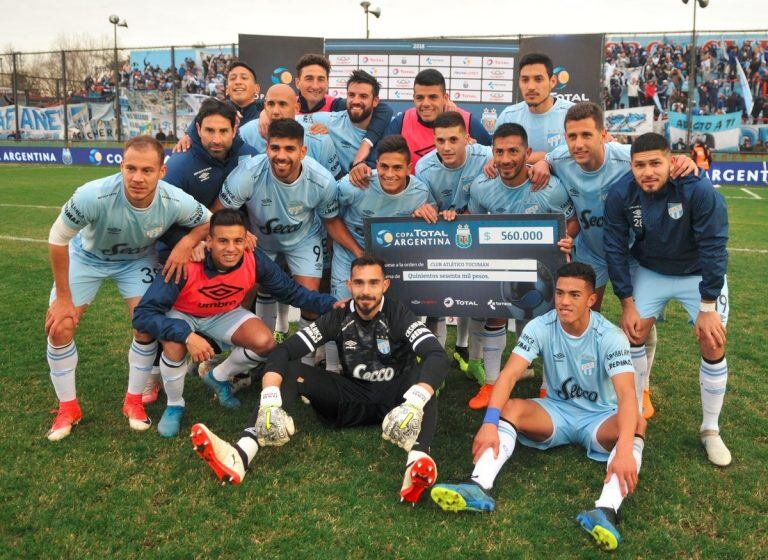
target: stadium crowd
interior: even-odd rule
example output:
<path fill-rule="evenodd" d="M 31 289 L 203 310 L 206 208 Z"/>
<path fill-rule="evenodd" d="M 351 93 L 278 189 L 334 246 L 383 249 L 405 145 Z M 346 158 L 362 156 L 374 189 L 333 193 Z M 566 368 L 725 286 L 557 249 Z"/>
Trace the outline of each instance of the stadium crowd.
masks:
<path fill-rule="evenodd" d="M 688 63 L 690 59 L 690 46 L 680 41 L 670 39 L 660 43 L 654 41 L 644 46 L 636 41 L 607 43 L 605 51 L 605 63 L 609 70 L 605 94 L 605 106 L 608 110 L 621 108 L 625 98 L 627 107 L 653 105 L 655 94 L 663 110 L 681 111 L 686 108 L 688 97 Z M 760 42 L 746 39 L 740 42 L 733 40 L 726 40 L 723 47 L 719 41 L 708 41 L 697 49 L 697 96 L 694 114 L 720 114 L 741 111 L 745 121 L 751 119 L 756 124 L 768 118 L 767 104 L 768 88 L 768 49 Z M 737 85 L 739 81 L 737 69 L 738 64 L 742 66 L 755 102 L 751 114 L 747 114 L 743 93 Z"/>

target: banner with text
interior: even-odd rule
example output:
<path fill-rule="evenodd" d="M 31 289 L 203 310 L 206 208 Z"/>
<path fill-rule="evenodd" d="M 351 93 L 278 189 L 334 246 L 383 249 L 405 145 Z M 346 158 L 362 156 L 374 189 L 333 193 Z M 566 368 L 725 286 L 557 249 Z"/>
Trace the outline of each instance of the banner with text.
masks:
<path fill-rule="evenodd" d="M 438 316 L 501 317 L 525 321 L 548 311 L 553 307 L 555 272 L 566 260 L 557 246 L 558 240 L 565 235 L 565 218 L 561 214 L 516 215 L 460 216 L 455 221 L 432 224 L 408 218 L 379 218 L 366 220 L 366 246 L 378 257 L 385 261 L 385 276 L 391 280 L 389 295 L 409 306 L 416 315 Z"/>
<path fill-rule="evenodd" d="M 692 116 L 692 129 L 691 144 L 701 139 L 711 150 L 722 151 L 738 151 L 741 131 L 741 112 L 722 115 L 706 115 Z M 687 117 L 686 113 L 669 112 L 668 126 L 670 143 L 674 146 L 684 144 L 687 136 Z"/>

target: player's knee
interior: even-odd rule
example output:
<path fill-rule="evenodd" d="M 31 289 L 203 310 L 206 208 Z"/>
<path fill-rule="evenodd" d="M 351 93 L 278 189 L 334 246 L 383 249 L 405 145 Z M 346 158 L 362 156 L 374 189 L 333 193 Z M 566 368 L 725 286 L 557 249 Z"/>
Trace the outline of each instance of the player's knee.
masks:
<path fill-rule="evenodd" d="M 486 327 L 492 328 L 496 328 L 505 326 L 507 324 L 507 320 L 502 318 L 490 318 L 492 319 L 487 319 L 486 323 Z"/>
<path fill-rule="evenodd" d="M 276 345 L 274 338 L 268 329 L 261 329 L 254 335 L 253 346 L 254 351 L 261 356 L 266 356 L 273 350 Z"/>
<path fill-rule="evenodd" d="M 172 341 L 163 341 L 163 352 L 165 356 L 169 359 L 177 362 L 183 359 L 186 355 L 187 350 L 184 344 Z"/>
<path fill-rule="evenodd" d="M 135 340 L 140 343 L 145 344 L 151 343 L 155 339 L 152 335 L 147 333 L 143 333 L 134 329 L 133 334 Z"/>
<path fill-rule="evenodd" d="M 310 322 L 315 320 L 318 316 L 318 314 L 302 310 L 301 313 L 301 318 L 305 320 Z"/>
<path fill-rule="evenodd" d="M 725 339 L 723 344 L 718 344 L 716 343 L 714 347 L 705 343 L 704 341 L 700 341 L 700 348 L 702 357 L 706 360 L 712 363 L 716 363 L 722 359 L 725 353 Z"/>
<path fill-rule="evenodd" d="M 505 405 L 501 408 L 501 415 L 504 419 L 516 424 L 519 422 L 524 410 L 522 399 L 509 399 Z"/>
<path fill-rule="evenodd" d="M 51 343 L 55 346 L 62 346 L 68 344 L 73 339 L 76 328 L 74 321 L 70 318 L 66 318 L 59 323 L 55 328 L 50 331 L 48 337 Z"/>

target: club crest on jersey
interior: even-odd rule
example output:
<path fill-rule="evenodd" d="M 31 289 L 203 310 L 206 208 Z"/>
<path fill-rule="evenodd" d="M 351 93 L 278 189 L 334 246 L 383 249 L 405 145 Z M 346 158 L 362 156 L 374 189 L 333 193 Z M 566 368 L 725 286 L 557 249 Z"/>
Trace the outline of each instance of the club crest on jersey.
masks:
<path fill-rule="evenodd" d="M 594 372 L 596 363 L 594 357 L 590 356 L 581 356 L 581 362 L 580 369 L 582 374 L 587 376 L 591 376 Z"/>
<path fill-rule="evenodd" d="M 456 245 L 458 247 L 464 249 L 471 247 L 472 243 L 472 238 L 469 226 L 465 224 L 459 224 L 457 227 L 455 239 Z"/>
<path fill-rule="evenodd" d="M 671 218 L 676 220 L 680 219 L 683 215 L 683 208 L 682 203 L 667 203 L 668 213 Z"/>
<path fill-rule="evenodd" d="M 377 347 L 380 353 L 383 354 L 389 354 L 390 352 L 390 344 L 388 339 L 377 338 Z"/>
<path fill-rule="evenodd" d="M 145 232 L 147 237 L 150 238 L 156 238 L 163 234 L 164 229 L 161 225 L 157 227 L 153 228 Z"/>
<path fill-rule="evenodd" d="M 302 205 L 290 206 L 287 209 L 288 214 L 292 216 L 295 216 L 301 214 L 304 210 L 305 209 L 303 203 Z"/>

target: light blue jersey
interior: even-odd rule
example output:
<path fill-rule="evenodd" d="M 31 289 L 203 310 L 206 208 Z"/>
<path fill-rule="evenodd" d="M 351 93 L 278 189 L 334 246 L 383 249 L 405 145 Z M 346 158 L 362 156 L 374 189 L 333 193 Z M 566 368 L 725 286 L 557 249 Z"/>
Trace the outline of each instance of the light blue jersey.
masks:
<path fill-rule="evenodd" d="M 593 264 L 590 260 L 598 260 L 603 267 L 605 262 L 603 244 L 604 203 L 611 186 L 630 169 L 630 146 L 612 142 L 604 144 L 605 156 L 603 165 L 594 172 L 585 171 L 575 162 L 566 145 L 561 146 L 545 156 L 554 173 L 565 186 L 573 202 L 580 225 L 581 230 L 576 239 L 576 250 L 577 260 Z M 582 254 L 589 257 L 582 260 Z"/>
<path fill-rule="evenodd" d="M 314 124 L 319 123 L 325 125 L 328 129 L 328 134 L 336 149 L 343 173 L 348 173 L 360 146 L 366 133 L 365 129 L 358 128 L 351 120 L 347 111 L 339 111 L 335 112 L 319 112 L 303 115 L 297 115 L 297 120 L 308 130 Z"/>
<path fill-rule="evenodd" d="M 467 195 L 470 185 L 474 179 L 483 173 L 483 168 L 492 157 L 492 148 L 476 143 L 466 145 L 466 159 L 463 165 L 454 169 L 449 168 L 444 165 L 435 150 L 420 159 L 416 166 L 415 175 L 428 185 L 440 211 L 454 208 L 459 211 L 464 209 L 467 205 Z"/>
<path fill-rule="evenodd" d="M 361 189 L 351 185 L 348 175 L 339 181 L 339 204 L 343 221 L 359 246 L 365 250 L 364 218 L 389 217 L 410 217 L 415 210 L 426 203 L 434 203 L 428 186 L 415 176 L 409 176 L 409 182 L 405 190 L 395 195 L 386 193 L 381 187 L 376 170 L 373 171 L 368 188 Z M 354 256 L 341 245 L 334 243 L 332 275 L 332 295 L 338 299 L 349 297 L 345 283 L 349 277 L 350 266 Z"/>
<path fill-rule="evenodd" d="M 528 138 L 528 144 L 534 152 L 550 152 L 559 146 L 565 144 L 564 119 L 568 109 L 575 104 L 562 98 L 556 98 L 553 107 L 544 114 L 536 114 L 531 112 L 525 101 L 506 107 L 496 121 L 496 128 L 505 123 L 516 123 L 521 125 L 526 131 Z"/>
<path fill-rule="evenodd" d="M 117 174 L 92 181 L 78 188 L 62 209 L 61 216 L 66 225 L 79 231 L 70 244 L 71 250 L 81 255 L 83 259 L 95 264 L 99 262 L 132 261 L 153 254 L 156 240 L 174 224 L 186 227 L 194 227 L 207 222 L 211 215 L 208 209 L 182 190 L 160 180 L 152 202 L 148 208 L 134 208 L 126 198 L 122 174 Z"/>
<path fill-rule="evenodd" d="M 328 170 L 334 177 L 338 177 L 341 173 L 341 167 L 337 151 L 330 137 L 326 135 L 319 135 L 311 134 L 307 129 L 304 136 L 304 144 L 307 148 L 307 155 L 315 160 Z M 266 140 L 259 132 L 259 119 L 255 119 L 247 123 L 240 128 L 239 133 L 242 139 L 248 144 L 252 146 L 260 153 L 266 153 Z"/>
<path fill-rule="evenodd" d="M 472 214 L 526 214 L 559 213 L 565 214 L 566 219 L 570 219 L 574 214 L 573 204 L 565 188 L 557 178 L 552 176 L 546 186 L 538 191 L 531 191 L 532 182 L 528 179 L 518 187 L 510 187 L 504 184 L 500 177 L 490 178 L 483 175 L 477 177 L 468 189 L 468 211 Z"/>
<path fill-rule="evenodd" d="M 238 209 L 245 204 L 253 232 L 258 238 L 260 247 L 268 252 L 282 252 L 294 248 L 310 237 L 319 237 L 321 228 L 320 218 L 326 219 L 338 216 L 337 185 L 330 173 L 312 158 L 306 156 L 302 161 L 302 171 L 293 184 L 285 184 L 274 177 L 267 155 L 258 155 L 240 163 L 225 180 L 219 199 L 224 207 Z"/>
<path fill-rule="evenodd" d="M 545 314 L 531 320 L 525 327 L 513 352 L 531 363 L 537 356 L 542 358 L 547 394 L 546 400 L 569 404 L 588 412 L 599 413 L 615 410 L 618 404 L 617 398 L 611 379 L 615 375 L 623 373 L 634 373 L 631 359 L 629 343 L 623 332 L 596 311 L 590 311 L 590 322 L 586 331 L 579 337 L 571 336 L 563 330 L 555 309 Z"/>

